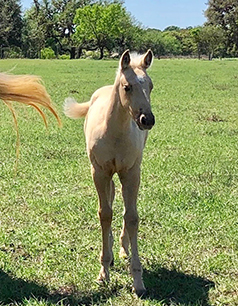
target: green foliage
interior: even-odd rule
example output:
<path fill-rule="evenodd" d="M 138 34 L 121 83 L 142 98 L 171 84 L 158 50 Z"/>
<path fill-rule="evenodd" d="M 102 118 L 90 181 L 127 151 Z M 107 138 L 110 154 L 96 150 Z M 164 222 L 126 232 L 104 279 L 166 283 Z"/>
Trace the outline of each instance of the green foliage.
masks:
<path fill-rule="evenodd" d="M 74 51 L 75 43 L 72 35 L 75 31 L 75 27 L 73 22 L 76 9 L 91 2 L 88 0 L 69 0 L 65 1 L 59 0 L 54 0 L 50 1 L 46 0 L 41 2 L 35 1 L 35 5 L 26 11 L 24 18 L 25 25 L 23 34 L 24 36 L 24 49 L 27 57 L 38 57 L 39 51 L 46 47 L 51 47 L 57 55 L 63 53 L 68 52 L 72 53 L 70 57 L 75 58 Z"/>
<path fill-rule="evenodd" d="M 163 33 L 164 42 L 165 54 L 172 55 L 177 55 L 181 54 L 181 44 L 179 40 L 175 37 L 174 32 L 168 31 Z"/>
<path fill-rule="evenodd" d="M 99 257 L 101 245 L 101 232 L 97 212 L 97 198 L 90 172 L 90 164 L 87 157 L 83 132 L 84 120 L 70 120 L 63 115 L 62 104 L 65 97 L 74 95 L 79 102 L 88 101 L 92 93 L 99 87 L 113 83 L 119 61 L 83 61 L 3 60 L 0 65 L 2 71 L 8 71 L 14 67 L 14 74 L 24 74 L 33 73 L 41 76 L 63 121 L 63 128 L 59 130 L 53 117 L 48 113 L 49 129 L 45 130 L 41 118 L 34 110 L 17 108 L 21 145 L 20 157 L 17 175 L 14 177 L 15 147 L 16 136 L 10 112 L 4 105 L 0 104 L 1 122 L 0 153 L 0 253 L 1 271 L 0 301 L 3 305 L 34 306 L 80 305 L 105 306 L 166 306 L 237 305 L 238 230 L 238 189 L 238 112 L 237 95 L 238 61 L 155 60 L 149 73 L 154 83 L 151 99 L 152 107 L 157 122 L 150 132 L 144 153 L 141 184 L 138 200 L 138 212 L 140 217 L 139 238 L 139 250 L 143 267 L 147 294 L 143 299 L 136 298 L 131 291 L 131 280 L 128 262 L 119 258 L 119 237 L 122 224 L 123 207 L 119 180 L 115 176 L 116 196 L 114 204 L 113 224 L 115 265 L 111 270 L 111 282 L 100 287 L 95 281 L 100 268 Z"/>
<path fill-rule="evenodd" d="M 0 46 L 5 46 L 3 47 L 12 46 L 18 46 L 18 48 L 21 44 L 21 34 L 22 26 L 21 9 L 20 5 L 19 0 L 10 0 L 6 1 L 4 0 L 0 0 Z"/>
<path fill-rule="evenodd" d="M 169 26 L 164 29 L 165 32 L 170 31 L 179 31 L 182 29 L 180 27 L 176 26 Z"/>
<path fill-rule="evenodd" d="M 209 55 L 209 59 L 211 60 L 214 56 L 218 57 L 222 57 L 225 55 L 226 39 L 224 30 L 221 27 L 209 25 L 207 26 L 202 28 L 200 33 L 201 37 L 201 42 L 204 49 L 205 50 L 206 50 Z"/>
<path fill-rule="evenodd" d="M 24 57 L 22 51 L 20 47 L 14 47 L 14 46 L 10 48 L 5 49 L 7 50 L 5 51 L 4 52 L 4 57 L 7 58 L 22 58 Z"/>
<path fill-rule="evenodd" d="M 119 40 L 122 45 L 127 36 L 127 34 L 133 26 L 132 18 L 126 10 L 121 3 L 117 2 L 110 3 L 104 2 L 106 3 L 98 3 L 78 9 L 74 20 L 76 25 L 76 31 L 75 36 L 78 41 L 82 44 L 86 44 L 91 43 L 94 47 L 99 48 L 100 52 L 100 59 L 103 55 L 104 47 L 110 51 L 115 47 L 115 40 Z"/>
<path fill-rule="evenodd" d="M 140 48 L 139 47 L 140 52 L 144 52 L 148 49 L 151 48 L 153 51 L 156 57 L 159 57 L 165 55 L 178 55 L 182 53 L 180 40 L 178 40 L 176 36 L 177 32 L 171 30 L 163 32 L 156 30 L 149 30 L 151 29 L 144 31 L 139 44 Z"/>
<path fill-rule="evenodd" d="M 42 49 L 50 47 L 55 52 L 57 59 L 62 54 L 70 54 L 70 59 L 79 58 L 84 50 L 99 53 L 99 59 L 104 58 L 106 49 L 107 54 L 117 53 L 121 54 L 126 49 L 142 52 L 151 47 L 157 57 L 164 56 L 198 56 L 198 58 L 205 54 L 211 59 L 215 57 L 233 57 L 238 56 L 238 5 L 236 0 L 209 0 L 206 14 L 209 21 L 200 27 L 182 29 L 176 26 L 168 26 L 162 32 L 157 29 L 144 29 L 142 25 L 134 19 L 126 9 L 123 1 L 117 0 L 100 1 L 88 0 L 34 0 L 31 8 L 21 15 L 21 8 L 18 0 L 0 1 L 0 56 L 5 57 L 10 54 L 4 51 L 14 47 L 20 47 L 24 56 L 31 58 L 39 58 Z M 11 52 L 11 56 L 19 57 L 19 54 Z"/>
<path fill-rule="evenodd" d="M 232 53 L 233 57 L 238 55 L 238 21 L 237 23 L 238 17 L 238 4 L 237 0 L 208 0 L 208 8 L 205 13 L 205 14 L 208 19 L 208 23 L 215 26 L 220 27 L 225 31 L 226 35 L 226 44 L 228 48 L 226 53 Z"/>
<path fill-rule="evenodd" d="M 186 56 L 190 56 L 195 54 L 196 52 L 196 45 L 191 35 L 190 30 L 192 29 L 182 29 L 176 33 L 176 38 L 180 41 L 181 47 L 181 51 L 182 55 Z"/>
<path fill-rule="evenodd" d="M 32 7 L 28 10 L 26 12 L 24 16 L 23 47 L 24 52 L 26 57 L 35 58 L 40 57 L 40 52 L 43 48 L 48 47 L 47 42 L 53 33 L 52 31 L 53 25 L 51 20 L 47 17 L 48 13 L 46 15 L 46 9 L 49 10 L 48 6 L 43 8 L 36 11 L 35 7 Z"/>
<path fill-rule="evenodd" d="M 45 48 L 41 50 L 41 59 L 54 59 L 56 57 L 54 51 L 53 52 L 52 48 L 48 47 L 49 48 Z"/>
<path fill-rule="evenodd" d="M 82 58 L 95 59 L 99 59 L 100 55 L 101 54 L 97 51 L 87 51 L 83 54 Z"/>
<path fill-rule="evenodd" d="M 143 31 L 143 32 L 138 43 L 138 48 L 141 53 L 146 52 L 150 47 L 153 51 L 155 56 L 158 57 L 165 54 L 165 49 L 163 37 L 161 31 L 148 29 L 148 30 Z"/>
<path fill-rule="evenodd" d="M 59 56 L 59 59 L 64 60 L 69 60 L 70 59 L 70 55 L 66 54 L 63 54 Z"/>
<path fill-rule="evenodd" d="M 200 58 L 202 51 L 202 46 L 201 31 L 202 27 L 195 27 L 197 28 L 193 28 L 189 30 L 193 41 L 195 45 L 195 49 L 197 54 L 198 54 L 198 58 Z"/>

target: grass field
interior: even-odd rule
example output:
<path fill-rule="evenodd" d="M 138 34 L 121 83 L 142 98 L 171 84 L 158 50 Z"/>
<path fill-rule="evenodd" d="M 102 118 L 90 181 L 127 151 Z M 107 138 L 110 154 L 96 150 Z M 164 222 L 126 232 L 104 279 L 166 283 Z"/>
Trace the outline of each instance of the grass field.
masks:
<path fill-rule="evenodd" d="M 0 71 L 8 71 L 14 68 L 13 74 L 36 74 L 42 77 L 63 122 L 63 128 L 59 129 L 54 118 L 48 113 L 49 129 L 45 129 L 39 115 L 30 108 L 17 107 L 21 145 L 17 175 L 14 174 L 16 137 L 12 118 L 8 109 L 0 102 L 0 301 L 0 305 L 112 305 L 116 306 L 135 305 L 201 305 L 238 305 L 238 61 L 156 60 L 149 72 L 154 82 L 152 97 L 153 111 L 156 117 L 156 126 L 151 130 L 144 154 L 141 186 L 138 201 L 140 219 L 139 240 L 139 250 L 144 272 L 144 279 L 148 294 L 142 299 L 137 298 L 131 291 L 132 280 L 129 274 L 129 263 L 118 257 L 119 245 L 118 240 L 121 228 L 123 207 L 118 179 L 116 179 L 117 192 L 114 205 L 113 229 L 115 240 L 114 248 L 115 264 L 111 271 L 111 283 L 101 288 L 95 281 L 99 271 L 99 256 L 101 244 L 101 233 L 97 213 L 97 199 L 90 173 L 90 165 L 86 155 L 83 131 L 83 120 L 74 121 L 62 116 L 62 104 L 66 96 L 73 96 L 80 102 L 87 101 L 95 89 L 114 82 L 117 61 L 98 61 L 82 60 L 68 61 L 18 60 L 0 60 Z"/>

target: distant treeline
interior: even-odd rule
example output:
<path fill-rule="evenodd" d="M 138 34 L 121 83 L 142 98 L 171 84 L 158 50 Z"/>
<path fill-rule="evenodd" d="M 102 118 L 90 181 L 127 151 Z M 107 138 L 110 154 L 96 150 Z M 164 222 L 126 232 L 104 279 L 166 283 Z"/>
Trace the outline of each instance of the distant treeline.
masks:
<path fill-rule="evenodd" d="M 126 49 L 134 50 L 140 52 L 145 52 L 148 48 L 152 49 L 156 57 L 171 56 L 177 56 L 200 57 L 204 55 L 211 59 L 215 57 L 238 57 L 238 0 L 209 0 L 205 14 L 207 21 L 204 25 L 196 27 L 190 27 L 183 29 L 172 25 L 162 31 L 155 29 L 146 29 L 129 14 L 124 5 L 123 1 L 62 0 L 34 0 L 31 8 L 23 12 L 19 0 L 0 0 L 0 58 L 52 58 L 71 59 L 83 57 L 101 58 L 106 57 L 115 57 L 119 55 Z"/>

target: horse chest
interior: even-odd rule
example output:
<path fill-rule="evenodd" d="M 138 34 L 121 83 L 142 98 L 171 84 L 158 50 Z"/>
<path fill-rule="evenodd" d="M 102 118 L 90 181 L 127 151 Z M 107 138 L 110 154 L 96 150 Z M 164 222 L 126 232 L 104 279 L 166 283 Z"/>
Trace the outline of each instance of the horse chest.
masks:
<path fill-rule="evenodd" d="M 88 143 L 87 148 L 89 157 L 92 163 L 96 162 L 97 164 L 107 172 L 112 172 L 112 173 L 129 170 L 134 165 L 137 160 L 141 161 L 142 157 L 142 153 L 144 146 L 145 141 L 145 137 L 143 132 L 139 131 L 140 134 L 127 135 L 127 137 L 121 137 L 117 135 L 104 135 L 104 137 L 99 138 L 95 139 L 91 139 Z"/>

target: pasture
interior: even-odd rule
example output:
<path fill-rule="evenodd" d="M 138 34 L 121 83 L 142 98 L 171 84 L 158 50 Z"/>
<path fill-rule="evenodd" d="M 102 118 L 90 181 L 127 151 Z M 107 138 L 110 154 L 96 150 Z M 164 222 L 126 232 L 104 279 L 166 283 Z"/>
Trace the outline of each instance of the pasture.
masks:
<path fill-rule="evenodd" d="M 116 186 L 113 221 L 115 266 L 111 269 L 111 282 L 102 288 L 96 281 L 100 265 L 99 254 L 101 247 L 101 231 L 97 214 L 98 202 L 90 172 L 90 164 L 86 154 L 82 120 L 72 121 L 62 114 L 62 104 L 66 97 L 73 96 L 80 102 L 88 101 L 92 93 L 98 88 L 113 83 L 118 62 L 81 60 L 70 61 L 24 60 L 1 60 L 0 71 L 5 73 L 13 68 L 14 74 L 35 74 L 42 77 L 63 122 L 63 128 L 58 128 L 55 118 L 47 113 L 50 127 L 46 130 L 40 117 L 35 111 L 29 108 L 16 107 L 18 118 L 21 143 L 17 174 L 14 173 L 16 136 L 11 115 L 8 109 L 0 102 L 0 305 L 111 305 L 116 306 L 135 305 L 197 305 L 238 305 L 238 88 L 238 61 L 154 60 L 153 66 L 148 72 L 155 84 L 151 95 L 153 112 L 156 118 L 156 124 L 149 134 L 142 165 L 142 178 L 138 201 L 138 209 L 140 220 L 138 243 L 147 294 L 142 300 L 131 293 L 132 280 L 128 273 L 129 263 L 119 258 L 119 237 L 121 228 L 123 208 L 118 179 L 115 180 Z"/>

